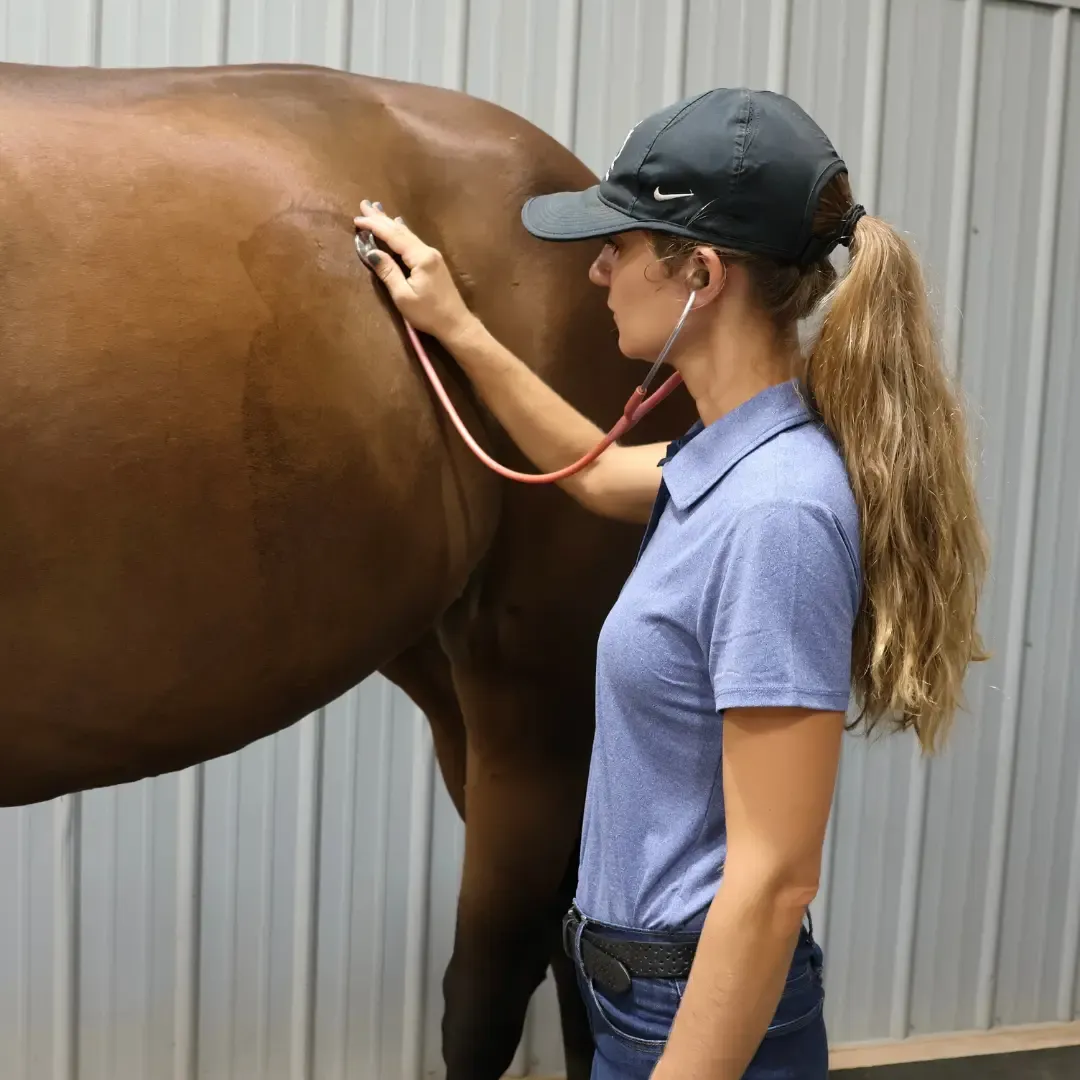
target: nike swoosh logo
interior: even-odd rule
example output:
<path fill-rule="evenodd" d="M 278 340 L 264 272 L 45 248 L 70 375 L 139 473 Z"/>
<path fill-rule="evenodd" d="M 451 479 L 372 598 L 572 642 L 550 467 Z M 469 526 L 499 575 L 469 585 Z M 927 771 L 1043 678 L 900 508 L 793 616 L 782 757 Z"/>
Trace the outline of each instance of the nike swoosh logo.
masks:
<path fill-rule="evenodd" d="M 658 201 L 667 201 L 694 197 L 694 192 L 680 193 L 662 193 L 658 185 L 653 194 L 654 199 Z"/>

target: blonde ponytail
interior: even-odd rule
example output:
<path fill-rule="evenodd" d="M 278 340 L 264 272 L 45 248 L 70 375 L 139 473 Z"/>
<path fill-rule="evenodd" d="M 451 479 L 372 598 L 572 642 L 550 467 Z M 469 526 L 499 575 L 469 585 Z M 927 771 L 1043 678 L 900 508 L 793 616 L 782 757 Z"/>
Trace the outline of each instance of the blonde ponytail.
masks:
<path fill-rule="evenodd" d="M 940 747 L 963 700 L 963 682 L 968 664 L 987 659 L 976 625 L 977 604 L 987 570 L 988 550 L 977 503 L 962 410 L 938 350 L 925 282 L 917 259 L 907 242 L 883 220 L 858 214 L 846 173 L 840 173 L 823 190 L 813 222 L 814 236 L 848 243 L 851 254 L 848 270 L 840 279 L 828 258 L 803 267 L 725 248 L 715 249 L 722 259 L 745 266 L 761 303 L 781 334 L 796 340 L 798 320 L 821 315 L 816 341 L 810 347 L 802 374 L 806 396 L 835 439 L 845 462 L 860 515 L 864 591 L 854 630 L 852 660 L 853 685 L 860 712 L 856 722 L 871 731 L 881 722 L 898 729 L 914 729 L 925 753 Z M 673 274 L 702 246 L 694 242 L 651 233 L 652 247 Z"/>
<path fill-rule="evenodd" d="M 978 509 L 962 411 L 938 350 L 924 279 L 916 256 L 903 238 L 884 221 L 864 215 L 855 226 L 849 268 L 828 297 L 818 336 L 807 358 L 804 379 L 810 399 L 840 447 L 860 513 L 864 595 L 853 640 L 853 678 L 862 718 L 870 729 L 883 717 L 899 728 L 914 728 L 925 753 L 941 745 L 962 702 L 962 685 L 969 662 L 987 659 L 976 625 L 977 603 L 988 565 L 987 545 Z"/>

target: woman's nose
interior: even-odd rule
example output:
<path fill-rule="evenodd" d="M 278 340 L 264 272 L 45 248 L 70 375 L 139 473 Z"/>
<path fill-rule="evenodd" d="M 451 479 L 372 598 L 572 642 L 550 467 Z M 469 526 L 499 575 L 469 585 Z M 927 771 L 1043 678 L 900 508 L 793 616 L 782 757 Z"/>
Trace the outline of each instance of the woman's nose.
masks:
<path fill-rule="evenodd" d="M 610 279 L 610 263 L 605 251 L 598 255 L 590 267 L 589 274 L 589 278 L 592 283 L 601 286 L 605 286 L 609 285 Z"/>

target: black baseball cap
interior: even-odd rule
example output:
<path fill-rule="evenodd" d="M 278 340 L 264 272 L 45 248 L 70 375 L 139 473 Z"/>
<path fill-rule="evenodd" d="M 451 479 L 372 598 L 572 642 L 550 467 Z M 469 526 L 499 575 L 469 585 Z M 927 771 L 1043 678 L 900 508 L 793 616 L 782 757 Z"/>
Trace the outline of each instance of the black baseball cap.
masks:
<path fill-rule="evenodd" d="M 523 224 L 537 238 L 556 241 L 582 240 L 637 229 L 647 229 L 804 265 L 820 260 L 845 238 L 842 224 L 834 237 L 814 238 L 811 225 L 822 189 L 847 167 L 819 126 L 793 100 L 776 92 L 718 88 L 687 99 L 652 114 L 631 130 L 601 183 L 583 191 L 550 194 L 531 198 L 522 209 Z"/>

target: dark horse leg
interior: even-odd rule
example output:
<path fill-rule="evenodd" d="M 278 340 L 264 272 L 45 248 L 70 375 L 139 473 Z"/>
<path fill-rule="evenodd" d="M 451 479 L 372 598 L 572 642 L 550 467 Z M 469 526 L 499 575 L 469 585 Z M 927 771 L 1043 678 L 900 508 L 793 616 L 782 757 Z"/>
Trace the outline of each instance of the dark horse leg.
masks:
<path fill-rule="evenodd" d="M 437 761 L 448 793 L 460 817 L 465 818 L 466 730 L 454 688 L 450 664 L 439 644 L 436 635 L 432 632 L 382 668 L 381 673 L 402 689 L 426 716 L 432 733 Z"/>
<path fill-rule="evenodd" d="M 565 746 L 550 748 L 547 737 L 537 744 L 531 733 L 551 730 L 552 709 L 567 707 L 546 688 L 473 672 L 455 681 L 450 663 L 432 634 L 382 670 L 410 696 L 430 719 L 439 764 L 451 796 L 466 821 L 466 848 L 453 954 L 444 977 L 443 1049 L 449 1080 L 500 1080 L 520 1043 L 528 1003 L 551 965 L 556 979 L 568 1080 L 588 1080 L 592 1059 L 592 1040 L 571 964 L 562 954 L 559 934 L 561 919 L 573 896 L 584 775 L 582 755 Z"/>
<path fill-rule="evenodd" d="M 557 734 L 572 717 L 572 703 L 560 691 L 557 680 L 532 680 L 523 673 L 487 672 L 455 669 L 455 679 L 468 733 L 465 855 L 453 955 L 444 976 L 444 1048 L 449 1080 L 495 1080 L 506 1070 L 519 1042 L 529 1001 L 555 955 L 561 919 L 573 895 L 588 749 L 561 742 Z M 574 1080 L 588 1075 L 593 1052 L 583 1005 L 573 984 L 573 972 L 556 960 L 567 1062 Z M 591 714 L 579 720 L 591 732 Z"/>

